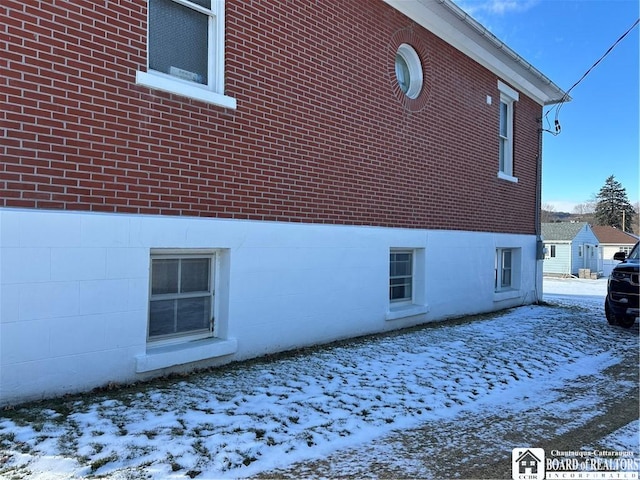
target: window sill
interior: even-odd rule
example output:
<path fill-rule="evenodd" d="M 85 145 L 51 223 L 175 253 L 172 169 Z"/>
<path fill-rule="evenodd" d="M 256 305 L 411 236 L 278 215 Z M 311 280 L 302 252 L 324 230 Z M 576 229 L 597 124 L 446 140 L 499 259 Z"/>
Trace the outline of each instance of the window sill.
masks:
<path fill-rule="evenodd" d="M 237 351 L 237 340 L 233 338 L 224 340 L 216 338 L 196 341 L 186 343 L 152 347 L 147 350 L 146 354 L 136 355 L 136 373 L 142 373 L 169 367 L 232 354 Z"/>
<path fill-rule="evenodd" d="M 389 321 L 428 313 L 429 309 L 428 305 L 407 304 L 407 305 L 396 306 L 389 309 L 386 314 L 385 320 Z"/>
<path fill-rule="evenodd" d="M 184 96 L 208 103 L 235 110 L 237 107 L 237 102 L 235 98 L 224 95 L 177 80 L 175 80 L 168 76 L 139 71 L 136 71 L 136 82 L 137 84 L 164 91 L 170 93 Z"/>
<path fill-rule="evenodd" d="M 511 290 L 507 290 L 496 292 L 494 292 L 494 299 L 493 297 L 494 302 L 497 302 L 511 299 L 521 297 L 521 292 L 518 290 L 513 289 Z"/>
<path fill-rule="evenodd" d="M 505 174 L 505 173 L 500 171 L 497 175 L 498 178 L 504 180 L 515 183 L 518 183 L 518 178 L 510 175 Z"/>

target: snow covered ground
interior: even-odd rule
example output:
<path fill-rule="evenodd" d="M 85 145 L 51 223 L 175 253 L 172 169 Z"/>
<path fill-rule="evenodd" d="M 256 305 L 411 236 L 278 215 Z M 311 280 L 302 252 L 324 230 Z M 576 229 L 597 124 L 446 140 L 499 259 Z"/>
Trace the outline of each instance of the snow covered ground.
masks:
<path fill-rule="evenodd" d="M 585 376 L 596 377 L 638 349 L 638 327 L 627 330 L 607 326 L 602 310 L 607 280 L 545 279 L 545 299 L 549 305 L 526 306 L 494 314 L 395 333 L 238 365 L 127 389 L 51 401 L 0 413 L 0 478 L 59 479 L 94 477 L 125 479 L 241 478 L 284 469 L 293 464 L 326 458 L 336 452 L 369 443 L 375 456 L 393 455 L 393 441 L 375 441 L 402 432 L 455 421 L 456 431 L 445 431 L 435 451 L 453 443 L 464 433 L 476 429 L 478 418 L 488 418 L 489 413 L 525 418 L 542 397 L 555 416 L 567 419 L 560 427 L 552 426 L 554 434 L 585 424 L 602 410 L 602 397 L 595 389 L 566 404 L 566 385 Z M 598 442 L 599 447 L 639 452 L 637 420 Z M 476 435 L 492 437 L 493 449 L 508 451 L 513 447 L 498 439 L 507 434 L 487 426 Z M 338 476 L 349 476 L 365 468 L 356 460 L 333 470 Z M 434 477 L 434 470 L 415 468 L 412 476 Z M 530 432 L 533 438 L 545 434 L 544 429 Z M 612 391 L 629 385 L 609 385 L 606 390 Z M 574 449 L 587 448 L 591 445 L 574 445 Z M 406 461 L 399 471 L 409 471 Z"/>

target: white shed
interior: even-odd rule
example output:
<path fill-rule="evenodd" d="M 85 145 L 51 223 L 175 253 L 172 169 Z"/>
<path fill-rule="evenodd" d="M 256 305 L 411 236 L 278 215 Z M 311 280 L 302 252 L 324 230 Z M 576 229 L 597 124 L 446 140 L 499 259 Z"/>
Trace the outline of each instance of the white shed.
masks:
<path fill-rule="evenodd" d="M 631 234 L 610 226 L 593 226 L 592 229 L 599 241 L 599 247 L 602 258 L 603 272 L 603 276 L 609 276 L 613 267 L 620 262 L 613 260 L 614 254 L 621 251 L 628 255 L 635 244 L 639 240 L 637 236 Z"/>
<path fill-rule="evenodd" d="M 598 273 L 602 271 L 602 259 L 598 240 L 592 229 L 588 223 L 542 223 L 542 235 L 545 247 L 545 258 L 542 271 L 545 275 L 568 276 L 578 276 L 581 270 L 588 270 L 593 273 Z"/>

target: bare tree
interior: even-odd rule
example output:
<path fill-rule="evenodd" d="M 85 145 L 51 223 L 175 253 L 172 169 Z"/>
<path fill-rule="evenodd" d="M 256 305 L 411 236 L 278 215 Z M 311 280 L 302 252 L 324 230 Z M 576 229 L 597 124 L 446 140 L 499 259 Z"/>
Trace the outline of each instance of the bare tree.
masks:
<path fill-rule="evenodd" d="M 573 210 L 573 213 L 579 215 L 588 215 L 593 214 L 595 210 L 595 206 L 593 202 L 585 202 L 575 206 Z"/>
<path fill-rule="evenodd" d="M 541 223 L 549 223 L 554 221 L 555 207 L 552 205 L 547 203 L 542 205 L 541 210 Z"/>
<path fill-rule="evenodd" d="M 573 210 L 573 219 L 577 221 L 583 222 L 587 222 L 593 224 L 594 222 L 595 202 L 590 202 L 588 201 L 583 203 L 576 205 Z"/>
<path fill-rule="evenodd" d="M 635 202 L 634 206 L 635 208 L 636 216 L 635 214 L 631 223 L 631 232 L 637 235 L 640 234 L 640 218 L 638 214 L 640 211 L 640 202 Z"/>

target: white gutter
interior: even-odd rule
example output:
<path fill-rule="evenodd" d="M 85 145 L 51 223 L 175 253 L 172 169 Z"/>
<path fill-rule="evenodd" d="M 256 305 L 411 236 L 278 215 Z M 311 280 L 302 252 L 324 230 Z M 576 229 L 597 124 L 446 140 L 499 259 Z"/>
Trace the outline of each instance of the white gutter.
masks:
<path fill-rule="evenodd" d="M 570 100 L 569 96 L 548 78 L 521 57 L 478 22 L 450 0 L 382 0 L 491 71 L 542 105 L 548 105 Z"/>

